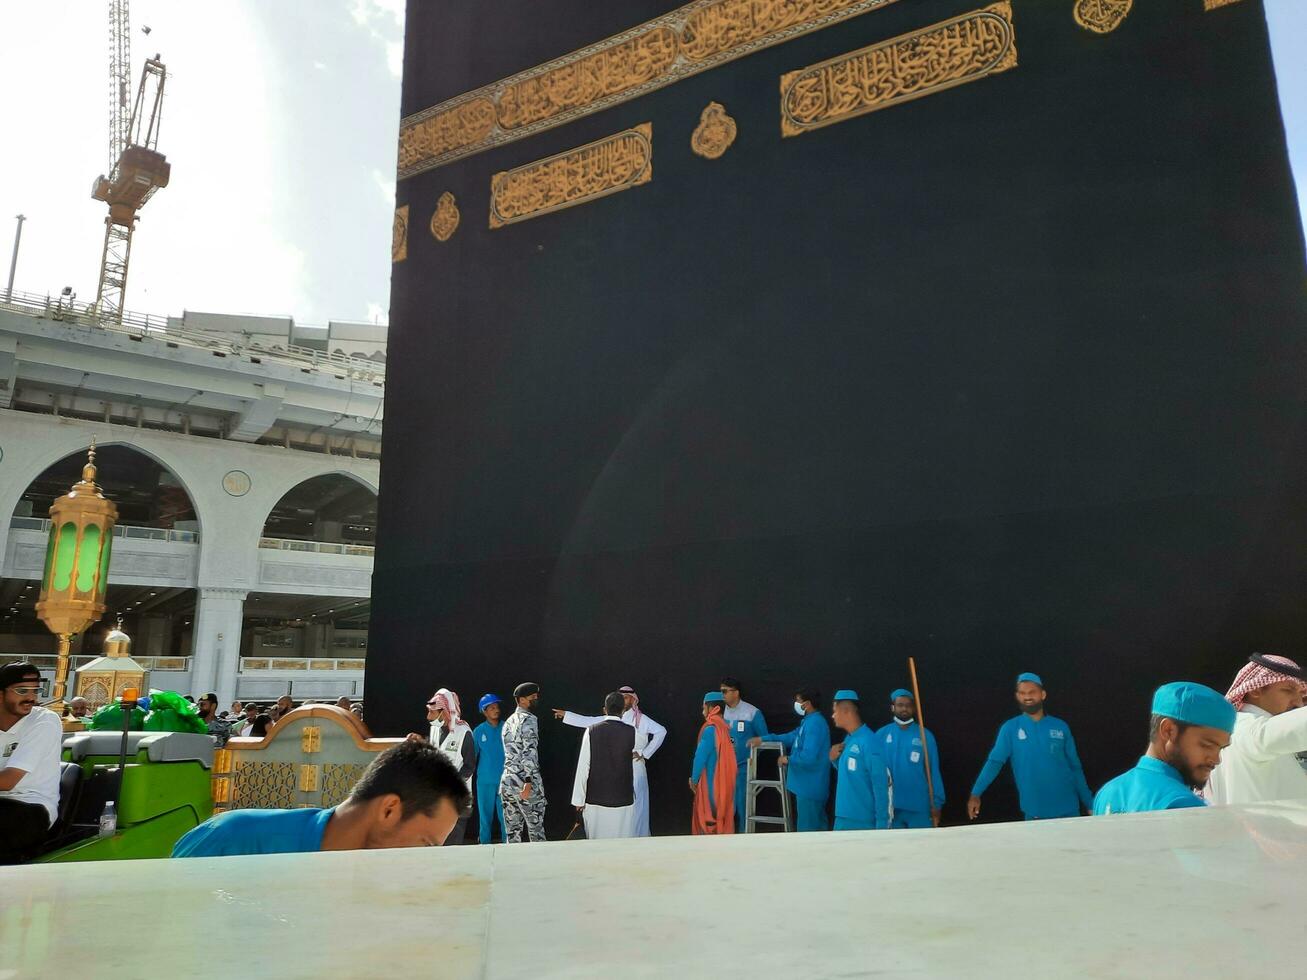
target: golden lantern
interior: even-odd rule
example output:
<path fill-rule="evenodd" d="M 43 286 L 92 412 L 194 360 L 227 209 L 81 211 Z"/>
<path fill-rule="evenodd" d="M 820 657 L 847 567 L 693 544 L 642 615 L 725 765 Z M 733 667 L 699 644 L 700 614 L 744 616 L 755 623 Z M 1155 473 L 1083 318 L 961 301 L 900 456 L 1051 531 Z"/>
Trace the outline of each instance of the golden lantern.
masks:
<path fill-rule="evenodd" d="M 96 482 L 95 449 L 93 442 L 80 481 L 73 485 L 69 493 L 55 501 L 50 510 L 51 526 L 40 596 L 35 608 L 37 615 L 59 640 L 58 655 L 51 708 L 62 713 L 68 678 L 71 639 L 103 616 L 110 558 L 111 533 L 118 515 L 116 506 L 106 498 Z"/>

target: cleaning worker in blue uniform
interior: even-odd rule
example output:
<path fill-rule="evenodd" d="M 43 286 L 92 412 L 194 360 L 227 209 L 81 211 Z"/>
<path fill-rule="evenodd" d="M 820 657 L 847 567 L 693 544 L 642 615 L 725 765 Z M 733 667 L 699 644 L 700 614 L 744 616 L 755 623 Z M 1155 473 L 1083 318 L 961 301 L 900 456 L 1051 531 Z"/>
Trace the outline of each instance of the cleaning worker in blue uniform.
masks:
<path fill-rule="evenodd" d="M 476 758 L 475 795 L 479 821 L 479 844 L 492 843 L 494 821 L 498 821 L 500 839 L 504 838 L 504 817 L 499 789 L 505 758 L 501 724 L 501 698 L 490 692 L 480 699 L 478 707 L 485 720 L 472 732 Z"/>
<path fill-rule="evenodd" d="M 767 725 L 762 713 L 757 707 L 742 699 L 740 681 L 733 677 L 723 678 L 719 686 L 725 705 L 723 717 L 730 730 L 730 737 L 734 748 L 737 765 L 737 780 L 735 796 L 735 813 L 738 832 L 745 832 L 746 807 L 747 769 L 750 752 L 750 739 L 768 736 Z"/>
<path fill-rule="evenodd" d="M 885 829 L 890 826 L 891 813 L 889 773 L 874 732 L 862 721 L 859 697 L 855 691 L 843 688 L 834 694 L 832 716 L 835 726 L 846 733 L 845 741 L 830 748 L 830 760 L 836 772 L 835 818 L 834 827 L 835 831 Z"/>
<path fill-rule="evenodd" d="M 831 768 L 829 761 L 831 743 L 829 724 L 815 707 L 820 695 L 812 688 L 795 693 L 794 711 L 804 720 L 790 733 L 769 735 L 767 740 L 782 743 L 784 754 L 778 762 L 787 768 L 787 789 L 794 795 L 796 803 L 796 829 L 801 832 L 829 830 L 826 807 L 829 796 Z M 763 738 L 756 736 L 749 740 L 749 746 L 760 744 Z"/>
<path fill-rule="evenodd" d="M 1101 788 L 1094 800 L 1094 815 L 1118 814 L 1205 806 L 1204 800 L 1197 795 L 1219 763 L 1221 751 L 1230 743 L 1237 715 L 1236 709 L 1220 693 L 1203 685 L 1190 682 L 1171 682 L 1157 689 L 1152 700 L 1149 747 L 1134 768 L 1111 780 Z"/>
<path fill-rule="evenodd" d="M 1022 811 L 1027 820 L 1078 816 L 1092 808 L 1092 799 L 1069 725 L 1065 721 L 1044 713 L 1046 693 L 1041 677 L 1033 673 L 1021 673 L 1017 679 L 1015 698 L 1023 713 L 1004 723 L 986 762 L 972 789 L 967 808 L 969 819 L 979 817 L 982 796 L 1007 762 L 1011 762 Z"/>
<path fill-rule="evenodd" d="M 945 797 L 935 736 L 927 729 L 924 734 L 916 719 L 915 700 L 907 689 L 898 689 L 891 693 L 891 711 L 894 719 L 875 733 L 877 745 L 889 768 L 894 792 L 892 828 L 926 828 L 939 825 L 939 816 Z M 931 770 L 931 783 L 929 788 L 925 773 L 927 754 Z"/>

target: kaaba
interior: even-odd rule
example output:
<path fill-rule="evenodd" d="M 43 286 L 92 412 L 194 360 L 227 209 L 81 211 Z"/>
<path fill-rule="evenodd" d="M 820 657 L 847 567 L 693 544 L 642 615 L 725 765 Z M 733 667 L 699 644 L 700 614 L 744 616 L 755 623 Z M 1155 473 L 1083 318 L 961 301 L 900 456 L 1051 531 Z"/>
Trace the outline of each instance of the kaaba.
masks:
<path fill-rule="evenodd" d="M 857 688 L 872 725 L 888 723 L 888 699 L 916 658 L 926 723 L 938 736 L 949 823 L 965 822 L 964 802 L 1025 669 L 1044 676 L 1050 712 L 1070 722 L 1092 787 L 1130 766 L 1146 746 L 1151 689 L 1185 678 L 1222 689 L 1252 651 L 1298 654 L 1307 629 L 1307 315 L 1304 249 L 1261 0 L 604 0 L 408 0 L 393 256 L 388 397 L 366 686 L 367 721 L 379 735 L 424 730 L 423 701 L 439 686 L 474 699 L 530 679 L 542 685 L 542 757 L 551 837 L 565 834 L 579 733 L 552 720 L 550 706 L 598 714 L 604 693 L 628 683 L 671 734 L 649 766 L 654 833 L 688 833 L 691 798 L 686 787 L 702 695 L 732 674 L 775 729 L 791 729 L 796 688 Z M 985 820 L 1017 817 L 1014 791 L 1002 780 L 986 795 Z"/>

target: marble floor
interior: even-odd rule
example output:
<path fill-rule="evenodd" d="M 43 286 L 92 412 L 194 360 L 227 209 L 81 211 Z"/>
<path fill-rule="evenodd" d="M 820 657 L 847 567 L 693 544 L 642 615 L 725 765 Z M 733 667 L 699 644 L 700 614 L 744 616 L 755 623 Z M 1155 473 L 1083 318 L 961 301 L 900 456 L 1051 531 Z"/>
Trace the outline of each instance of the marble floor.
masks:
<path fill-rule="evenodd" d="M 723 977 L 1292 977 L 1307 973 L 1307 803 L 1269 805 L 915 831 L 642 840 L 0 868 L 0 977 L 205 978 Z"/>

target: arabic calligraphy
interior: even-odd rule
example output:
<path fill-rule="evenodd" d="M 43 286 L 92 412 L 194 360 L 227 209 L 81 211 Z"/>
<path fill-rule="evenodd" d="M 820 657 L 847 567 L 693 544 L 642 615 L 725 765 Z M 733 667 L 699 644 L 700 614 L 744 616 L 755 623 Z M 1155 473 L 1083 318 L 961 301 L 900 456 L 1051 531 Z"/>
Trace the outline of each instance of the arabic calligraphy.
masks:
<path fill-rule="evenodd" d="M 612 97 L 649 82 L 663 74 L 670 68 L 677 54 L 676 34 L 669 27 L 659 27 L 583 58 L 506 86 L 496 102 L 498 124 L 505 130 L 512 130 L 553 117 L 564 111 L 585 106 L 602 98 Z"/>
<path fill-rule="evenodd" d="M 1017 56 L 1010 1 L 1004 1 L 902 36 L 896 37 L 780 77 L 782 136 L 793 136 L 974 81 L 1016 66 Z"/>
<path fill-rule="evenodd" d="M 407 234 L 409 210 L 409 206 L 405 205 L 395 209 L 392 237 L 392 263 L 403 261 L 407 258 Z"/>
<path fill-rule="evenodd" d="M 489 226 L 493 229 L 593 200 L 649 182 L 652 178 L 652 123 L 646 123 L 583 146 L 492 176 Z"/>
<path fill-rule="evenodd" d="M 403 179 L 502 144 L 551 128 L 631 99 L 761 49 L 886 6 L 897 0 L 694 0 L 662 16 L 550 62 L 451 99 L 401 120 L 397 176 Z"/>
<path fill-rule="evenodd" d="M 449 240 L 457 229 L 461 216 L 452 192 L 447 191 L 442 193 L 438 200 L 437 205 L 430 222 L 430 230 L 437 241 L 444 242 Z"/>
<path fill-rule="evenodd" d="M 1235 3 L 1241 0 L 1204 0 L 1204 10 L 1209 11 Z"/>
<path fill-rule="evenodd" d="M 1124 20 L 1133 6 L 1133 0 L 1077 0 L 1073 9 L 1073 16 L 1079 26 L 1095 33 L 1105 34 L 1115 30 Z"/>
<path fill-rule="evenodd" d="M 734 119 L 725 112 L 725 107 L 716 102 L 710 102 L 708 106 L 702 111 L 699 124 L 692 133 L 691 146 L 693 152 L 708 159 L 719 159 L 733 143 L 737 134 L 737 125 Z"/>
<path fill-rule="evenodd" d="M 496 108 L 488 98 L 474 97 L 401 130 L 398 163 L 401 172 L 430 157 L 457 151 L 472 145 L 483 139 L 490 133 L 496 122 Z"/>

